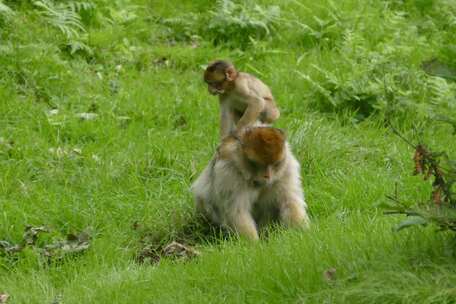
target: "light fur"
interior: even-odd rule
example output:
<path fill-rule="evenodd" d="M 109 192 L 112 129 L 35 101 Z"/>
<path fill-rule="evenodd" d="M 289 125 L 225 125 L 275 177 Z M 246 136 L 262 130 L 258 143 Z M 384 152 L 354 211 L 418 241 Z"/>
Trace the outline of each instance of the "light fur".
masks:
<path fill-rule="evenodd" d="M 259 178 L 245 163 L 241 142 L 234 137 L 227 137 L 220 145 L 216 154 L 194 183 L 191 188 L 195 198 L 197 211 L 216 224 L 228 228 L 249 239 L 258 240 L 258 228 L 273 221 L 278 221 L 288 226 L 308 227 L 309 219 L 306 211 L 307 207 L 302 190 L 300 174 L 300 166 L 286 142 L 284 146 L 284 157 L 279 167 L 274 167 L 273 174 L 266 182 L 255 185 L 255 181 Z"/>

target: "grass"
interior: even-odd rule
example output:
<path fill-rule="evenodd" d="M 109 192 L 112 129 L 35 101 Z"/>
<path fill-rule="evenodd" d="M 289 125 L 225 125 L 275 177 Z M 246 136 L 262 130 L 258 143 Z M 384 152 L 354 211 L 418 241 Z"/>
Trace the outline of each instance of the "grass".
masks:
<path fill-rule="evenodd" d="M 50 263 L 32 246 L 13 256 L 0 255 L 0 292 L 9 293 L 11 303 L 454 303 L 456 292 L 451 283 L 456 279 L 454 235 L 435 232 L 434 227 L 414 228 L 398 233 L 392 231 L 401 218 L 384 216 L 376 206 L 397 189 L 403 199 L 412 202 L 427 200 L 430 186 L 412 175 L 412 149 L 384 125 L 387 117 L 410 139 L 423 141 L 435 151 L 446 150 L 454 157 L 452 127 L 432 120 L 435 114 L 455 115 L 456 84 L 452 80 L 424 73 L 421 64 L 435 57 L 449 69 L 455 69 L 456 8 L 452 1 L 439 0 L 314 2 L 310 1 L 258 1 L 265 12 L 270 5 L 279 5 L 281 15 L 268 18 L 269 35 L 261 34 L 248 43 L 244 36 L 220 34 L 224 23 L 233 25 L 237 10 L 220 21 L 214 31 L 204 27 L 210 15 L 202 12 L 220 5 L 209 1 L 180 1 L 176 3 L 149 0 L 113 1 L 96 0 L 95 7 L 80 13 L 82 30 L 70 38 L 40 13 L 40 8 L 27 1 L 4 1 L 15 15 L 1 13 L 0 86 L 0 239 L 20 244 L 26 225 L 45 226 L 52 231 L 39 237 L 39 246 L 64 239 L 67 234 L 89 230 L 92 246 L 86 251 Z M 189 222 L 193 222 L 193 201 L 188 187 L 209 160 L 218 142 L 218 106 L 201 81 L 202 67 L 213 58 L 230 58 L 243 70 L 256 74 L 270 85 L 283 113 L 277 125 L 287 131 L 292 148 L 302 165 L 303 185 L 313 222 L 310 232 L 274 230 L 256 245 L 214 233 L 201 239 L 199 226 L 188 236 L 202 255 L 187 262 L 164 258 L 157 264 L 138 264 L 135 259 L 150 235 L 162 242 L 178 237 Z M 325 280 L 324 271 L 336 268 L 335 280 Z M 72 54 L 67 48 L 77 42 L 87 46 Z M 78 113 L 97 113 L 94 120 L 81 120 Z M 256 34 L 256 23 L 246 22 L 250 33 Z M 246 1 L 240 8 L 254 10 Z"/>

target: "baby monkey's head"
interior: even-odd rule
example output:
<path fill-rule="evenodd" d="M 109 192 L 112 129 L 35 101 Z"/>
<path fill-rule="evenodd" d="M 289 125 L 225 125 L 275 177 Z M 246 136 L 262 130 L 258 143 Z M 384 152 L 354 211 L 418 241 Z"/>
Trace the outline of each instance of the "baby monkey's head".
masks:
<path fill-rule="evenodd" d="M 286 157 L 286 137 L 283 131 L 279 129 L 270 127 L 255 127 L 247 129 L 240 137 L 243 159 L 245 166 L 252 176 L 252 184 L 257 187 L 266 186 L 272 183 L 275 179 L 277 175 L 285 165 Z"/>
<path fill-rule="evenodd" d="M 222 60 L 218 60 L 209 64 L 204 73 L 204 80 L 207 84 L 209 93 L 213 95 L 220 95 L 230 90 L 234 87 L 234 82 L 237 76 L 237 72 L 233 64 L 227 61 Z"/>

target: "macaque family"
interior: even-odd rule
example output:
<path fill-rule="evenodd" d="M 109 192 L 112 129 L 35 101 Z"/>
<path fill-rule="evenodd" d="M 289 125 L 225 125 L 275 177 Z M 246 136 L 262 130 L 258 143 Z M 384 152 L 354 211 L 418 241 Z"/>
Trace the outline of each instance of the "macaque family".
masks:
<path fill-rule="evenodd" d="M 280 114 L 269 87 L 256 77 L 247 73 L 237 71 L 231 63 L 221 60 L 217 60 L 208 65 L 204 73 L 204 80 L 207 84 L 209 93 L 214 95 L 218 95 L 220 106 L 220 134 L 221 140 L 232 132 L 240 134 L 244 128 L 255 125 L 256 123 L 271 124 L 279 118 Z"/>
<path fill-rule="evenodd" d="M 238 72 L 231 63 L 224 61 L 215 61 L 207 67 L 204 73 L 204 79 L 211 94 L 219 95 L 221 117 L 220 126 L 220 134 L 221 142 L 213 158 L 193 184 L 191 188 L 195 198 L 197 212 L 216 224 L 229 229 L 250 240 L 259 239 L 258 229 L 272 222 L 278 222 L 290 227 L 308 227 L 309 222 L 301 184 L 300 165 L 292 153 L 283 131 L 270 125 L 279 118 L 280 114 L 270 90 L 264 83 L 250 74 Z"/>
<path fill-rule="evenodd" d="M 283 132 L 275 127 L 248 127 L 240 137 L 233 135 L 225 137 L 219 147 L 216 154 L 192 186 L 192 190 L 195 197 L 197 211 L 216 224 L 231 229 L 240 235 L 252 240 L 258 240 L 258 228 L 274 221 L 283 223 L 288 226 L 301 227 L 307 227 L 309 223 L 300 180 L 300 165 L 293 155 L 285 139 Z"/>

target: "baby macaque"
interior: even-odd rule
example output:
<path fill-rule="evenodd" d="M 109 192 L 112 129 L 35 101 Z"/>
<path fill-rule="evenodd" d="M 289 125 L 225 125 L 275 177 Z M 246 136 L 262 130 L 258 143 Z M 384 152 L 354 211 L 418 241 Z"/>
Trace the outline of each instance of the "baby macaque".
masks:
<path fill-rule="evenodd" d="M 244 128 L 255 125 L 257 121 L 266 124 L 271 124 L 279 118 L 280 114 L 269 87 L 256 77 L 247 73 L 237 71 L 231 63 L 221 60 L 209 64 L 204 73 L 204 81 L 207 83 L 209 92 L 214 95 L 218 95 L 219 99 L 221 115 L 220 132 L 221 139 L 233 132 L 240 134 Z"/>
<path fill-rule="evenodd" d="M 258 239 L 258 228 L 270 222 L 277 221 L 289 226 L 307 227 L 309 223 L 300 178 L 300 165 L 293 155 L 281 130 L 270 127 L 259 126 L 245 129 L 240 138 L 234 135 L 226 136 L 220 145 L 216 154 L 192 186 L 192 191 L 195 197 L 197 211 L 216 224 L 233 230 L 242 236 L 254 240 Z"/>

